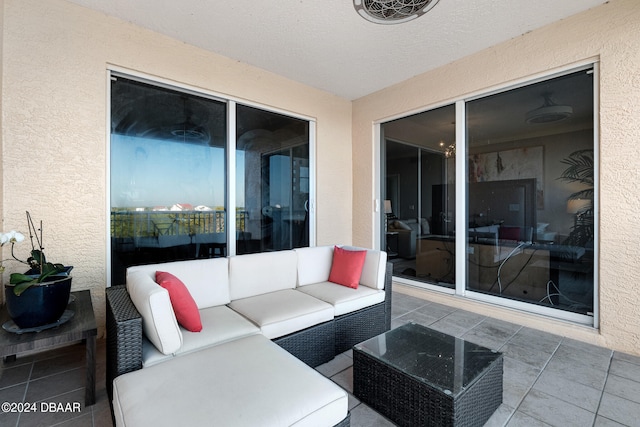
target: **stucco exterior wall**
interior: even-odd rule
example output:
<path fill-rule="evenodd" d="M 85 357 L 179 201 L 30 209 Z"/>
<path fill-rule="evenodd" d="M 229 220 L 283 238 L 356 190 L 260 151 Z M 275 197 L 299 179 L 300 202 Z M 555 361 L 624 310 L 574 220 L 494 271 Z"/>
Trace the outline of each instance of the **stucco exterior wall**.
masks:
<path fill-rule="evenodd" d="M 0 0 L 0 155 L 3 157 L 4 146 L 3 141 L 4 128 L 3 127 L 3 96 L 2 98 L 3 91 L 1 82 L 3 81 L 3 66 L 4 58 L 3 54 L 4 26 L 4 0 Z M 0 160 L 0 212 L 4 212 L 3 208 L 4 204 L 3 191 L 3 162 Z M 3 214 L 0 218 L 0 231 L 4 231 L 4 217 Z M 0 259 L 4 259 L 6 253 L 0 249 Z"/>
<path fill-rule="evenodd" d="M 640 246 L 637 213 L 640 209 L 640 142 L 640 4 L 635 0 L 613 0 L 608 3 L 519 37 L 355 101 L 353 108 L 354 208 L 354 244 L 368 246 L 374 245 L 374 221 L 359 221 L 372 216 L 376 196 L 371 177 L 376 173 L 373 159 L 377 142 L 372 138 L 372 124 L 392 116 L 448 101 L 462 99 L 467 95 L 588 60 L 598 60 L 600 67 L 599 125 L 600 129 L 600 246 L 599 271 L 600 321 L 599 330 L 592 330 L 538 318 L 533 322 L 537 327 L 636 354 L 640 354 L 640 313 L 637 284 L 640 280 L 640 265 L 637 261 Z M 465 307 L 515 320 L 520 319 L 522 315 L 464 300 Z M 449 303 L 455 304 L 460 298 L 447 297 Z"/>
<path fill-rule="evenodd" d="M 351 102 L 233 60 L 216 55 L 114 18 L 59 0 L 4 0 L 2 70 L 4 77 L 2 85 L 3 147 L 2 165 L 4 182 L 2 200 L 3 228 L 26 230 L 25 210 L 29 210 L 35 219 L 44 221 L 44 241 L 48 259 L 74 265 L 73 290 L 91 289 L 96 314 L 101 328 L 104 324 L 104 292 L 107 274 L 108 210 L 107 194 L 108 170 L 108 94 L 107 69 L 112 65 L 162 79 L 316 118 L 317 200 L 317 244 L 351 243 L 352 188 L 351 183 Z"/>

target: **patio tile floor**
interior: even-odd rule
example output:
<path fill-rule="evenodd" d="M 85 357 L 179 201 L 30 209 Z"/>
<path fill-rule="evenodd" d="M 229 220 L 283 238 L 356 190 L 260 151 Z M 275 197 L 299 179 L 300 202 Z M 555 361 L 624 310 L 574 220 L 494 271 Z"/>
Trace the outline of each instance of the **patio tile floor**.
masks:
<path fill-rule="evenodd" d="M 556 426 L 560 427 L 571 426 L 640 426 L 640 358 L 495 319 L 395 292 L 393 298 L 392 328 L 412 321 L 503 352 L 505 357 L 504 370 L 503 403 L 488 422 L 486 426 Z M 96 405 L 84 407 L 84 346 L 80 344 L 19 358 L 14 362 L 0 364 L 0 402 L 37 402 L 38 411 L 33 413 L 0 413 L 0 425 L 23 427 L 38 426 L 93 427 L 112 426 L 105 386 L 105 340 L 98 340 Z M 353 396 L 352 365 L 352 351 L 348 351 L 316 369 L 349 392 L 349 407 L 351 411 L 351 425 L 355 427 L 390 426 L 394 424 Z M 41 402 L 68 403 L 80 402 L 80 411 L 41 411 Z"/>

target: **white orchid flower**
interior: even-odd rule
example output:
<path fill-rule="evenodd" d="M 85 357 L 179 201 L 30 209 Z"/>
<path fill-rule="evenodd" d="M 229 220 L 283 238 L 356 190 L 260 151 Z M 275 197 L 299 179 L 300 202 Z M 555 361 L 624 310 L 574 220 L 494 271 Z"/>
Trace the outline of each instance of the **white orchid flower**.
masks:
<path fill-rule="evenodd" d="M 7 242 L 16 243 L 22 242 L 25 238 L 24 235 L 14 230 L 12 230 L 5 234 L 8 238 Z"/>
<path fill-rule="evenodd" d="M 0 247 L 9 241 L 8 233 L 1 233 L 0 236 Z"/>

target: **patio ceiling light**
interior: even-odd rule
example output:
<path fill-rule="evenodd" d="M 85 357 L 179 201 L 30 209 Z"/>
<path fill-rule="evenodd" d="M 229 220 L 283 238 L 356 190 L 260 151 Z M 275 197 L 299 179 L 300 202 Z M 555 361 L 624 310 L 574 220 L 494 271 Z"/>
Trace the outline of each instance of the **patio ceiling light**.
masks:
<path fill-rule="evenodd" d="M 544 101 L 543 106 L 527 112 L 525 119 L 528 124 L 539 124 L 556 122 L 567 119 L 573 115 L 573 108 L 568 105 L 557 105 L 551 98 L 551 93 L 546 92 L 542 94 Z"/>

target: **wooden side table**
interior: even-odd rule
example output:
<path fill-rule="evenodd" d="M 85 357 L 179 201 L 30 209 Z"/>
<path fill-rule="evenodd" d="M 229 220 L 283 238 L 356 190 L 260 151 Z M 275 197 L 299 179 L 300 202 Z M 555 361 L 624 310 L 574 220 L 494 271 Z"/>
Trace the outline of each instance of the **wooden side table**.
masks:
<path fill-rule="evenodd" d="M 89 289 L 70 293 L 75 296 L 75 300 L 69 304 L 68 309 L 74 311 L 74 316 L 67 322 L 55 328 L 44 330 L 40 332 L 31 332 L 19 334 L 8 332 L 0 327 L 0 357 L 4 357 L 7 362 L 15 360 L 16 355 L 27 351 L 42 350 L 63 344 L 71 345 L 84 339 L 86 347 L 86 373 L 85 406 L 89 406 L 95 404 L 95 375 L 96 361 L 95 357 L 97 328 Z M 5 304 L 0 310 L 0 326 L 10 319 Z"/>

